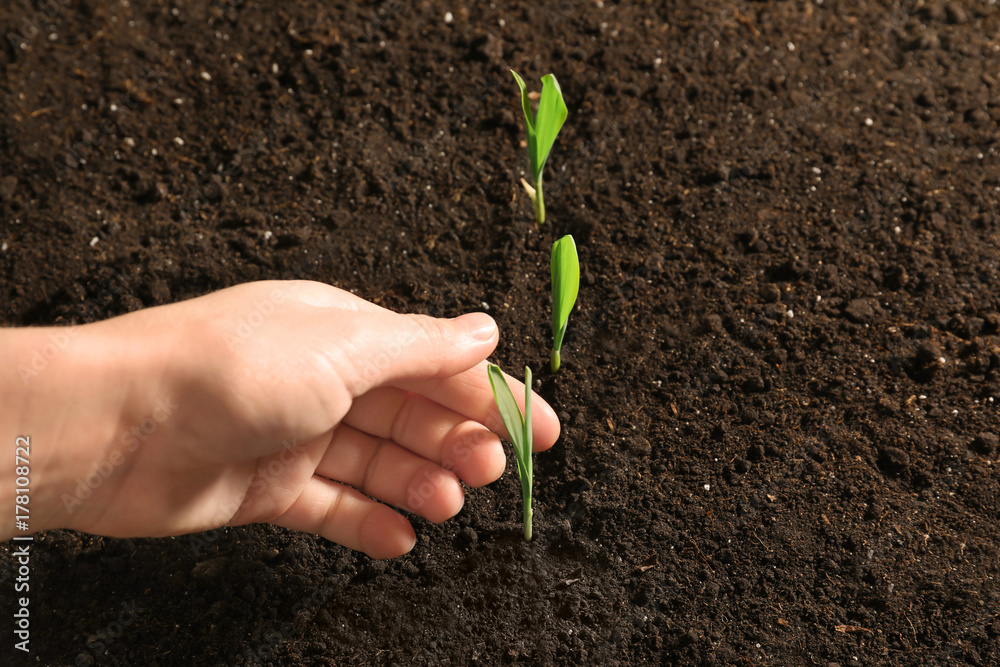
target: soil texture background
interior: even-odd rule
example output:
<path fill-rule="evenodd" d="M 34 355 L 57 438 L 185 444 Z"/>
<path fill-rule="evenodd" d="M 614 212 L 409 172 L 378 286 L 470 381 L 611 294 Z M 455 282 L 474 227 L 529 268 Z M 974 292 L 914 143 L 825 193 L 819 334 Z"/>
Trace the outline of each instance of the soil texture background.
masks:
<path fill-rule="evenodd" d="M 379 562 L 308 535 L 257 525 L 169 539 L 109 539 L 57 530 L 37 537 L 32 565 L 32 655 L 16 655 L 7 632 L 4 663 L 55 665 L 629 664 L 716 665 L 1000 665 L 1000 274 L 1000 9 L 994 1 L 927 0 L 419 2 L 112 0 L 11 1 L 0 7 L 0 322 L 7 326 L 80 324 L 258 279 L 310 279 L 334 284 L 389 308 L 444 317 L 484 309 L 498 320 L 503 338 L 494 359 L 509 370 L 533 366 L 539 390 L 561 415 L 563 438 L 536 460 L 535 542 L 520 540 L 520 491 L 512 456 L 501 481 L 469 492 L 462 514 L 439 526 L 415 519 L 418 545 L 404 558 Z M 542 74 L 557 73 L 570 114 L 545 171 L 549 222 L 539 229 L 518 180 L 528 167 L 512 66 L 537 90 Z M 551 241 L 569 232 L 578 243 L 584 277 L 557 376 L 547 372 Z M 17 565 L 6 543 L 0 573 L 9 624 Z"/>

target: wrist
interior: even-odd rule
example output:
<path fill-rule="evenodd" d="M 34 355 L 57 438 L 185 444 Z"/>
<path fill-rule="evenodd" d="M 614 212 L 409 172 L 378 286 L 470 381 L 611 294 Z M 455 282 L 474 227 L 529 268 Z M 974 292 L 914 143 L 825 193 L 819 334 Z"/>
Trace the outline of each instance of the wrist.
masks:
<path fill-rule="evenodd" d="M 14 449 L 17 438 L 30 439 L 29 475 L 28 496 L 27 532 L 15 527 L 15 461 L 12 454 L 0 466 L 0 511 L 4 511 L 0 532 L 0 538 L 57 528 L 86 529 L 87 518 L 96 508 L 81 511 L 88 496 L 115 470 L 106 470 L 112 444 L 119 429 L 128 386 L 130 352 L 107 337 L 108 327 L 94 324 L 69 327 L 24 328 L 0 330 L 0 347 L 3 357 L 3 372 L 0 376 L 0 412 L 4 446 Z"/>

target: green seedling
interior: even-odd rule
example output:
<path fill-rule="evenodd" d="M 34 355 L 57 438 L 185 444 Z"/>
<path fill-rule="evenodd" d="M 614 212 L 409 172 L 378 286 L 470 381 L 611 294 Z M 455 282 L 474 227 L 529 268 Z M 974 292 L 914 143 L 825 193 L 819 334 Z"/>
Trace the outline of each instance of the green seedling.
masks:
<path fill-rule="evenodd" d="M 555 242 L 552 247 L 551 264 L 552 314 L 553 347 L 551 354 L 551 370 L 556 373 L 561 367 L 561 349 L 570 314 L 575 304 L 578 295 L 580 275 L 578 255 L 574 239 L 571 235 L 566 235 Z"/>
<path fill-rule="evenodd" d="M 500 415 L 509 435 L 515 453 L 522 491 L 524 539 L 529 542 L 532 538 L 532 511 L 531 502 L 533 477 L 531 416 L 532 376 L 530 368 L 525 367 L 525 406 L 523 416 L 500 368 L 491 363 L 488 367 L 488 376 Z"/>
<path fill-rule="evenodd" d="M 535 210 L 536 221 L 540 226 L 545 220 L 545 211 L 543 191 L 543 168 L 556 138 L 567 117 L 568 111 L 557 80 L 553 74 L 548 74 L 541 78 L 543 85 L 539 101 L 537 115 L 533 116 L 524 80 L 513 69 L 511 71 L 520 89 L 522 109 L 526 120 L 528 146 L 532 180 L 531 185 L 522 177 L 521 182 L 531 199 Z"/>

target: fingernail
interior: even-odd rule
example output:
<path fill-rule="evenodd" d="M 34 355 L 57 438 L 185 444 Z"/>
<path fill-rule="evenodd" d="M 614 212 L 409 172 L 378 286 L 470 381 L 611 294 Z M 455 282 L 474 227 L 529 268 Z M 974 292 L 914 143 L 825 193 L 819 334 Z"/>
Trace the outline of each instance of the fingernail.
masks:
<path fill-rule="evenodd" d="M 486 342 L 491 341 L 496 337 L 497 331 L 497 326 L 493 319 L 488 315 L 484 313 L 471 313 L 465 316 L 469 320 L 468 329 L 470 336 L 480 341 Z"/>

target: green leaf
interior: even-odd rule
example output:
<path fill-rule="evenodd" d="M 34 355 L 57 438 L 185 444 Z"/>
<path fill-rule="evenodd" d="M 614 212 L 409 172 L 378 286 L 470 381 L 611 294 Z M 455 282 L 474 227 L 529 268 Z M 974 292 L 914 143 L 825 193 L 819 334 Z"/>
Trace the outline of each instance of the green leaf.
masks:
<path fill-rule="evenodd" d="M 538 111 L 535 122 L 536 144 L 534 150 L 536 157 L 533 163 L 533 175 L 536 183 L 540 181 L 543 169 L 552 147 L 568 115 L 568 111 L 562 95 L 561 89 L 555 76 L 551 73 L 542 77 L 543 87 L 540 98 Z"/>
<path fill-rule="evenodd" d="M 525 449 L 524 434 L 524 426 L 525 422 L 520 409 L 509 387 L 502 371 L 497 365 L 492 364 L 488 365 L 488 374 L 491 386 L 501 418 L 505 426 L 519 462 Z M 530 450 L 527 451 L 530 457 Z"/>
<path fill-rule="evenodd" d="M 533 114 L 525 82 L 515 71 L 511 70 L 520 90 L 522 111 L 526 119 L 527 141 L 531 168 L 532 182 L 530 186 L 522 179 L 535 208 L 536 220 L 540 225 L 545 221 L 544 198 L 542 184 L 544 167 L 556 138 L 568 115 L 568 111 L 557 80 L 553 74 L 547 74 L 542 79 L 542 86 L 537 115 Z"/>
<path fill-rule="evenodd" d="M 531 465 L 530 465 L 533 446 L 532 415 L 531 415 L 533 390 L 532 389 L 532 373 L 530 367 L 525 366 L 525 403 L 523 425 L 523 445 L 526 457 L 529 463 L 528 467 L 528 475 L 529 493 L 533 474 Z"/>
<path fill-rule="evenodd" d="M 526 121 L 526 126 L 528 149 L 533 182 L 535 181 L 536 165 L 536 133 L 534 116 L 531 109 L 530 102 L 526 85 L 522 78 L 514 70 L 510 70 L 520 88 L 522 110 Z"/>
<path fill-rule="evenodd" d="M 528 129 L 530 134 L 534 134 L 535 131 L 533 115 L 531 111 L 530 102 L 526 85 L 524 81 L 517 72 L 511 69 L 510 70 L 516 81 L 519 87 L 521 95 L 522 110 L 525 117 Z"/>
<path fill-rule="evenodd" d="M 552 247 L 551 268 L 553 351 L 558 354 L 561 348 L 569 317 L 578 296 L 580 275 L 579 262 L 575 241 L 571 235 L 566 235 L 555 242 Z"/>
<path fill-rule="evenodd" d="M 531 500 L 533 479 L 531 414 L 532 376 L 529 366 L 525 368 L 525 408 L 523 416 L 501 369 L 493 364 L 488 364 L 488 376 L 497 406 L 514 448 L 522 491 L 522 506 L 524 536 L 527 541 L 532 540 L 532 504 Z"/>

